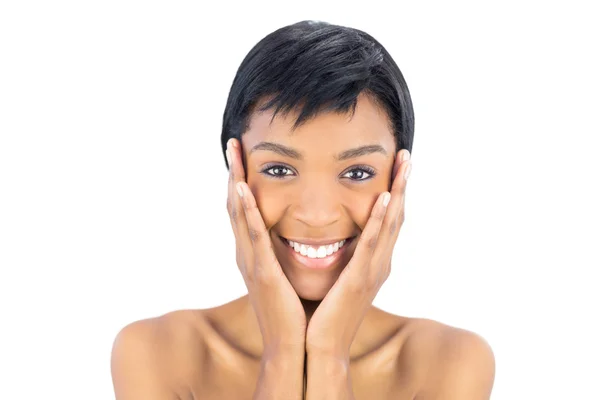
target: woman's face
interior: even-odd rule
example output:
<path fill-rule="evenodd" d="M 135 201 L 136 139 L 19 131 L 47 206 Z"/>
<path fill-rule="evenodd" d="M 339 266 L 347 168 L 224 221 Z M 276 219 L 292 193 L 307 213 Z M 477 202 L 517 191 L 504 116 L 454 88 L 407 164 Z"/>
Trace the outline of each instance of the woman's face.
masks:
<path fill-rule="evenodd" d="M 387 114 L 367 97 L 360 94 L 354 116 L 331 113 L 321 114 L 292 132 L 291 129 L 297 115 L 277 116 L 269 126 L 273 111 L 252 115 L 249 128 L 241 139 L 246 169 L 247 182 L 254 195 L 267 229 L 270 233 L 274 251 L 285 274 L 300 298 L 308 300 L 322 300 L 354 253 L 358 237 L 364 228 L 379 194 L 390 189 L 396 152 L 394 136 L 390 130 Z M 351 237 L 338 251 L 319 261 L 295 252 L 284 238 L 303 243 L 313 240 L 324 240 L 327 244 Z M 365 151 L 340 157 L 344 153 L 363 146 L 372 146 Z M 309 267 L 319 263 L 321 268 Z M 277 146 L 287 150 L 277 151 Z M 316 251 L 320 245 L 313 245 Z"/>

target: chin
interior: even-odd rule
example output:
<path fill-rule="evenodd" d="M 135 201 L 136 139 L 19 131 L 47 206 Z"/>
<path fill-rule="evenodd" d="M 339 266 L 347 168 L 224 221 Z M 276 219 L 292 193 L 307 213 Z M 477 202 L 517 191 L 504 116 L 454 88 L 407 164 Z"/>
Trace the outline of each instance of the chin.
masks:
<path fill-rule="evenodd" d="M 316 301 L 322 301 L 325 297 L 328 291 L 316 290 L 311 290 L 303 292 L 301 291 L 296 290 L 296 292 L 299 298 L 303 300 Z"/>
<path fill-rule="evenodd" d="M 299 298 L 306 300 L 319 301 L 323 300 L 338 278 L 339 273 L 323 275 L 313 275 L 309 273 L 300 273 L 294 274 L 294 272 L 287 273 L 284 268 L 284 273 L 287 277 Z"/>

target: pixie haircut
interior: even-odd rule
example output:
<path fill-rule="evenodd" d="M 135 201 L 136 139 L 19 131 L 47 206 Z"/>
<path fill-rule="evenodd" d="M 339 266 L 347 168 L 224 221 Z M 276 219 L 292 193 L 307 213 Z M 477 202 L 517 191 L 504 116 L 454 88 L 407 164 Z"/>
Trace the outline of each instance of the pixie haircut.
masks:
<path fill-rule="evenodd" d="M 275 108 L 271 122 L 280 111 L 285 115 L 292 111 L 300 110 L 292 131 L 321 112 L 349 113 L 354 114 L 358 95 L 362 93 L 385 110 L 389 118 L 390 130 L 395 136 L 396 152 L 407 148 L 411 153 L 414 131 L 414 115 L 411 97 L 402 73 L 390 55 L 380 43 L 368 34 L 357 29 L 316 21 L 307 20 L 283 27 L 266 36 L 253 47 L 243 60 L 232 83 L 223 117 L 221 140 L 223 155 L 227 166 L 225 154 L 227 141 L 232 137 L 241 141 L 241 137 L 249 128 L 250 117 L 254 111 L 262 112 Z"/>

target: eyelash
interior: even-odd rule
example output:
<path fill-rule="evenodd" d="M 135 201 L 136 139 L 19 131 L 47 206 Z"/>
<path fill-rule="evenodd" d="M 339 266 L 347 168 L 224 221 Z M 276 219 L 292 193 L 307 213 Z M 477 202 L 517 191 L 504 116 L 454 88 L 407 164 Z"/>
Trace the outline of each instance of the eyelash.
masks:
<path fill-rule="evenodd" d="M 349 172 L 356 171 L 360 171 L 368 173 L 370 176 L 364 179 L 351 179 L 352 181 L 359 182 L 366 181 L 372 179 L 376 175 L 376 171 L 371 167 L 364 165 L 360 165 L 348 170 L 345 174 Z M 270 178 L 279 179 L 284 179 L 287 175 L 275 175 L 267 172 L 267 171 L 278 168 L 286 169 L 291 171 L 291 168 L 281 164 L 270 164 L 260 172 Z"/>

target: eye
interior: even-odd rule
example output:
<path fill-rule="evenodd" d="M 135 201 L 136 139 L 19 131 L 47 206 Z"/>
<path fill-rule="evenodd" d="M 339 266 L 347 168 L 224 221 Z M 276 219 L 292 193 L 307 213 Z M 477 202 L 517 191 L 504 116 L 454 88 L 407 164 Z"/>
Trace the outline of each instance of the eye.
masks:
<path fill-rule="evenodd" d="M 364 181 L 370 179 L 374 176 L 376 175 L 375 170 L 372 168 L 368 166 L 359 166 L 348 171 L 345 175 L 349 174 L 354 173 L 354 177 L 357 177 L 357 179 L 351 178 L 350 179 L 354 181 Z M 369 176 L 365 178 L 365 174 L 368 174 Z"/>
<path fill-rule="evenodd" d="M 273 178 L 279 179 L 283 179 L 285 176 L 290 175 L 285 172 L 291 172 L 291 169 L 283 165 L 279 165 L 275 164 L 277 165 L 271 165 L 267 166 L 264 170 L 261 171 L 261 173 Z M 268 171 L 273 171 L 276 173 L 272 173 Z"/>
<path fill-rule="evenodd" d="M 344 175 L 353 181 L 365 181 L 370 179 L 376 175 L 376 171 L 371 167 L 364 165 L 352 169 L 347 171 Z M 272 164 L 274 165 L 269 165 L 260 172 L 269 177 L 277 179 L 283 179 L 287 176 L 294 175 L 292 169 L 284 165 L 278 164 Z"/>

